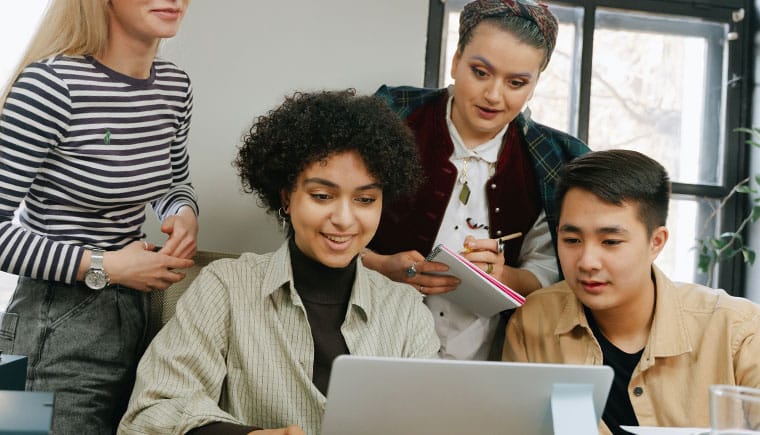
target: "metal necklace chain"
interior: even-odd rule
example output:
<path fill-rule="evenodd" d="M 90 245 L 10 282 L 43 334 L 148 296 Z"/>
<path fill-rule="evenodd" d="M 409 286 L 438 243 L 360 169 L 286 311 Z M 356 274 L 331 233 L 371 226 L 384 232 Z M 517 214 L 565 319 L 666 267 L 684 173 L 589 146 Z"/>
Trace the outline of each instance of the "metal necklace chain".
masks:
<path fill-rule="evenodd" d="M 464 205 L 468 203 L 471 191 L 470 187 L 468 186 L 467 175 L 467 169 L 469 161 L 475 157 L 467 157 L 464 161 L 462 170 L 458 180 L 462 187 L 460 191 L 459 198 L 460 202 Z M 488 162 L 489 170 L 489 177 L 493 176 L 495 172 L 496 162 Z"/>
<path fill-rule="evenodd" d="M 462 171 L 459 178 L 459 183 L 465 185 L 467 184 L 467 168 L 469 161 L 474 157 L 469 157 L 464 160 Z"/>

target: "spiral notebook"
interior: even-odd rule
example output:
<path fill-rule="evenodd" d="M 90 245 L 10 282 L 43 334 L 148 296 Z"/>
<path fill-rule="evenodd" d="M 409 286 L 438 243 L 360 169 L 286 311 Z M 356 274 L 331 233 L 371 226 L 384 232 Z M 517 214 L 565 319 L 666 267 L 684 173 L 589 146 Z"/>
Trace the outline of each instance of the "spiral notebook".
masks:
<path fill-rule="evenodd" d="M 425 260 L 440 262 L 449 266 L 449 271 L 439 274 L 455 276 L 461 280 L 460 285 L 453 291 L 441 294 L 441 296 L 452 301 L 476 314 L 485 317 L 490 317 L 502 311 L 522 306 L 525 301 L 524 297 L 482 270 L 458 253 L 443 244 L 438 244 Z"/>

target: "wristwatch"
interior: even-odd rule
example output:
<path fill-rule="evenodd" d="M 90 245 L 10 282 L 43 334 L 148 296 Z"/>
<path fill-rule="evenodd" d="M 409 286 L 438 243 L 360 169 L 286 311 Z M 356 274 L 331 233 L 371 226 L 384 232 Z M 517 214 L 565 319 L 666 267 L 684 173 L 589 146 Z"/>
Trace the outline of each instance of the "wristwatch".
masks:
<path fill-rule="evenodd" d="M 101 290 L 110 284 L 109 276 L 103 267 L 103 262 L 105 250 L 96 248 L 91 251 L 90 269 L 86 272 L 84 280 L 85 284 L 91 289 L 96 290 Z"/>

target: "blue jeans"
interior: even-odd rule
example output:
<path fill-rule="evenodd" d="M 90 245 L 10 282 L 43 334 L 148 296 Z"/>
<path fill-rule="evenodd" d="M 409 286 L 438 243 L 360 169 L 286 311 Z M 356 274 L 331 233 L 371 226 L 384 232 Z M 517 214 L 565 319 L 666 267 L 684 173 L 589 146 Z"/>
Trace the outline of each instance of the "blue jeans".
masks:
<path fill-rule="evenodd" d="M 81 283 L 70 285 L 21 277 L 6 313 L 0 313 L 0 350 L 7 353 L 29 356 L 26 390 L 55 392 L 53 434 L 114 434 L 128 401 L 134 381 L 136 365 L 145 348 L 149 298 L 148 294 L 119 286 L 113 286 L 100 291 L 93 291 Z"/>

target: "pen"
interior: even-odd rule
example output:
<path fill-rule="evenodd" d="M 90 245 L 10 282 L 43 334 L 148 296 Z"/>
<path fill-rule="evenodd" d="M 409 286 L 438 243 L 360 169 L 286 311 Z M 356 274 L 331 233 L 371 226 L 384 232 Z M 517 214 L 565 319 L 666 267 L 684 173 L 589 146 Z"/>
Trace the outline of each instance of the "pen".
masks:
<path fill-rule="evenodd" d="M 497 239 L 497 254 L 501 254 L 504 250 L 504 245 L 506 241 L 522 236 L 522 232 L 517 232 L 501 237 Z"/>
<path fill-rule="evenodd" d="M 514 232 L 516 233 L 509 234 L 496 239 L 497 243 L 497 253 L 503 252 L 504 244 L 505 241 L 511 240 L 522 236 L 522 232 Z M 472 252 L 466 245 L 465 248 L 459 253 L 466 254 Z"/>
<path fill-rule="evenodd" d="M 516 233 L 509 234 L 499 238 L 497 238 L 497 240 L 502 242 L 514 239 L 519 237 L 522 236 L 522 232 L 514 232 Z"/>

